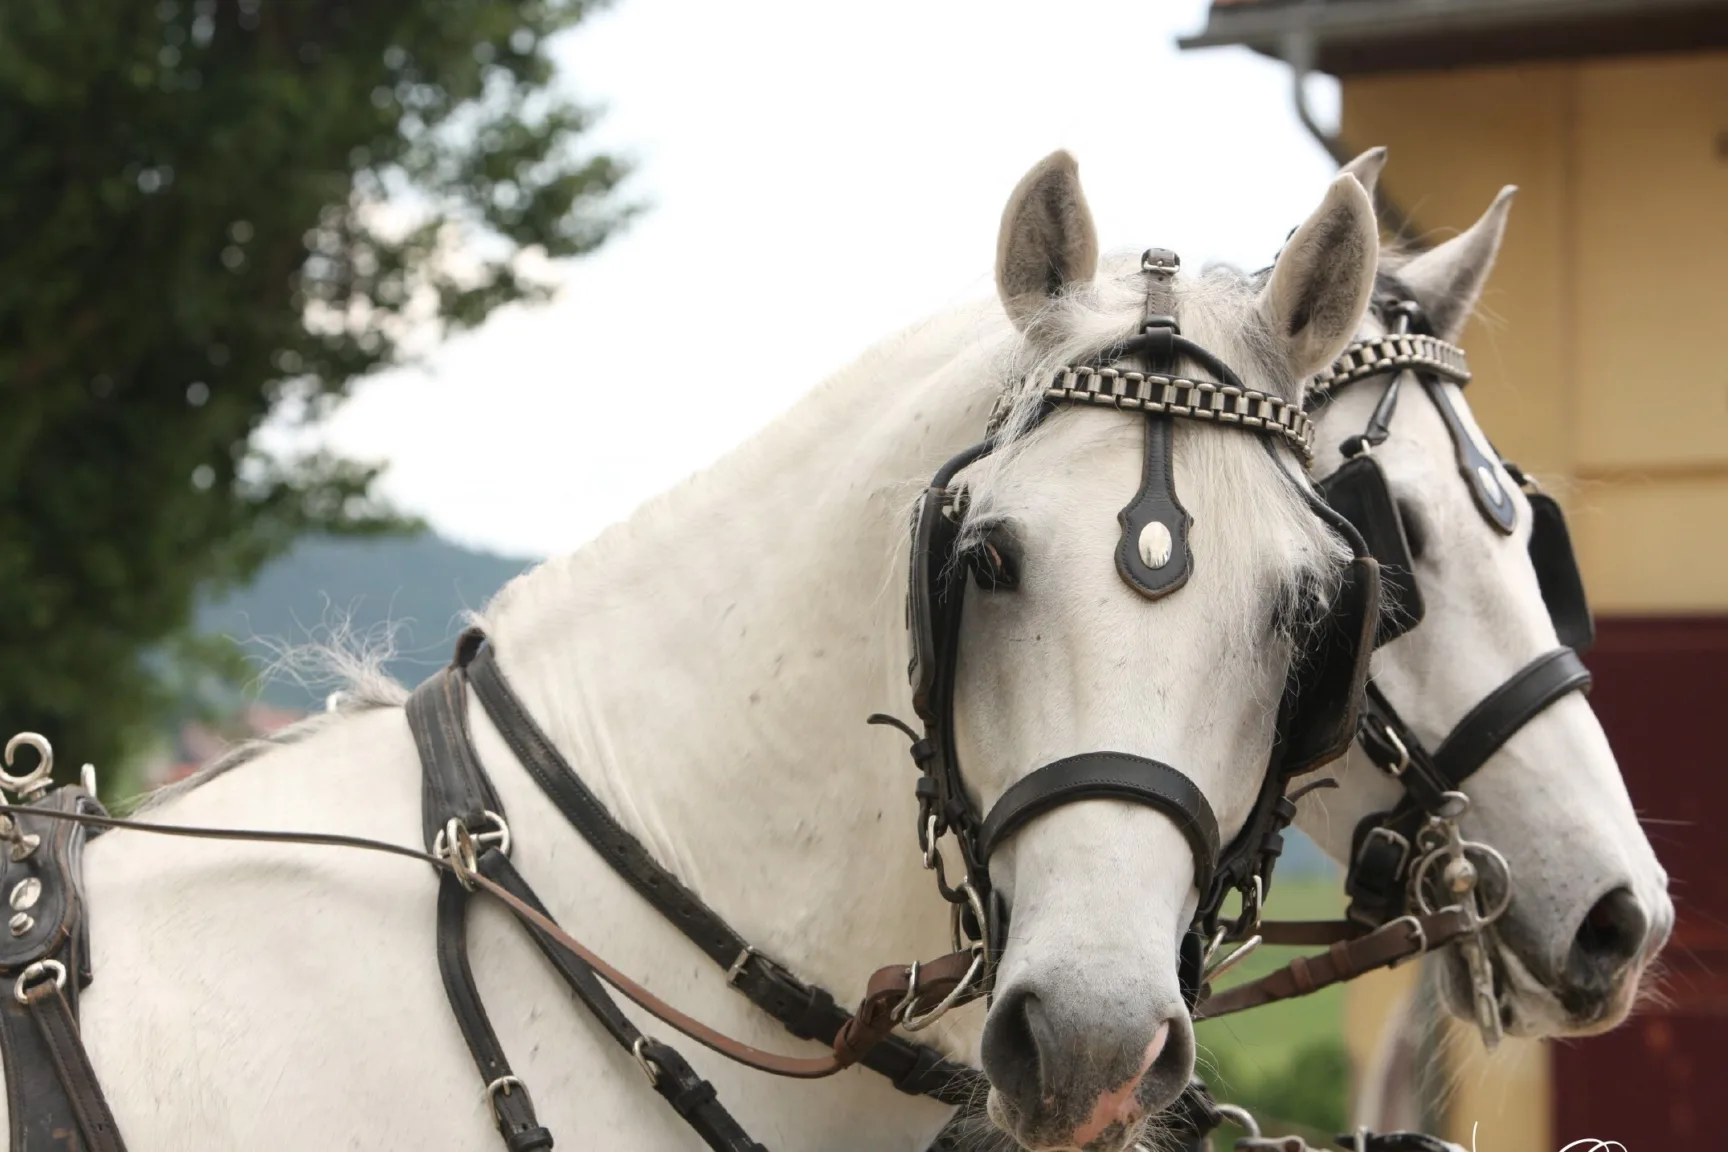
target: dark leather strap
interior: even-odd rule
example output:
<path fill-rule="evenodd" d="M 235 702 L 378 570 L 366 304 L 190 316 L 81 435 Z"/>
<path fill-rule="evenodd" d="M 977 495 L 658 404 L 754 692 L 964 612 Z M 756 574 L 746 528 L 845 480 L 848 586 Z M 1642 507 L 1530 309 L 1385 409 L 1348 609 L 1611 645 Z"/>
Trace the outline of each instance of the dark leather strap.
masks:
<path fill-rule="evenodd" d="M 735 988 L 798 1037 L 832 1044 L 851 1017 L 826 991 L 804 983 L 753 949 L 679 880 L 660 866 L 635 837 L 623 829 L 568 765 L 504 679 L 489 646 L 479 649 L 466 670 L 474 692 L 520 763 L 570 823 L 636 891 L 724 970 Z M 937 1050 L 891 1035 L 866 1052 L 861 1063 L 891 1080 L 900 1091 L 958 1104 L 972 1098 L 978 1078 L 977 1071 L 947 1059 Z"/>
<path fill-rule="evenodd" d="M 822 1079 L 851 1066 L 854 1060 L 841 1051 L 827 1057 L 805 1058 L 780 1056 L 736 1041 L 684 1014 L 597 955 L 539 911 L 476 869 L 466 877 L 470 883 L 499 901 L 524 924 L 548 937 L 591 968 L 607 983 L 651 1015 L 733 1061 L 765 1073 L 801 1079 Z M 125 829 L 145 834 L 207 840 L 328 846 L 395 856 L 456 874 L 456 866 L 451 860 L 397 844 L 360 837 L 324 833 L 202 827 L 126 820 L 82 812 L 55 811 L 43 815 L 96 828 Z M 931 990 L 921 981 L 916 1003 L 927 1003 Z M 19 807 L 0 803 L 0 813 L 20 813 Z M 946 963 L 920 966 L 922 970 L 942 971 Z M 856 1032 L 847 1047 L 857 1050 Z M 911 991 L 911 980 L 905 980 L 901 991 Z M 901 979 L 908 971 L 901 967 L 894 978 Z"/>
<path fill-rule="evenodd" d="M 31 985 L 24 994 L 24 1006 L 36 1025 L 53 1070 L 65 1092 L 84 1143 L 80 1145 L 70 1141 L 71 1132 L 49 1134 L 49 1139 L 39 1145 L 44 1148 L 64 1148 L 68 1152 L 125 1152 L 123 1142 L 82 1043 L 70 1004 L 55 980 L 44 980 Z"/>
<path fill-rule="evenodd" d="M 441 838 L 447 841 L 452 819 L 470 834 L 481 835 L 491 823 L 487 811 L 502 817 L 502 806 L 473 753 L 466 720 L 466 702 L 460 675 L 447 669 L 421 683 L 407 701 L 406 714 L 422 763 L 422 824 L 427 850 L 435 853 Z M 471 893 L 452 873 L 440 872 L 435 936 L 437 961 L 449 1004 L 489 1095 L 492 1115 L 508 1152 L 537 1152 L 553 1147 L 552 1134 L 538 1122 L 529 1091 L 521 1089 L 484 1008 L 468 962 L 467 909 Z M 502 854 L 492 845 L 477 846 L 478 859 Z"/>
<path fill-rule="evenodd" d="M 1180 590 L 1191 576 L 1192 555 L 1187 543 L 1191 518 L 1180 502 L 1176 491 L 1172 455 L 1173 417 L 1148 413 L 1144 420 L 1145 436 L 1141 487 L 1132 501 L 1117 514 L 1123 531 L 1115 558 L 1119 574 L 1133 589 L 1152 600 Z M 1137 344 L 1151 373 L 1173 375 L 1177 367 L 1179 333 L 1173 317 L 1156 313 L 1168 302 L 1168 281 L 1155 275 L 1148 296 L 1148 314 Z M 1158 539 L 1141 539 L 1154 523 L 1163 527 Z M 1162 259 L 1179 265 L 1179 258 L 1165 250 L 1151 250 Z"/>
<path fill-rule="evenodd" d="M 1132 501 L 1117 514 L 1123 532 L 1116 553 L 1116 565 L 1121 576 L 1133 589 L 1149 599 L 1159 599 L 1184 587 L 1192 572 L 1192 554 L 1187 542 L 1191 519 L 1176 493 L 1172 458 L 1173 418 L 1150 414 L 1145 417 L 1145 444 L 1141 487 Z M 1163 531 L 1148 535 L 1151 525 L 1160 525 Z"/>
<path fill-rule="evenodd" d="M 700 1077 L 675 1048 L 645 1036 L 623 1012 L 590 967 L 531 922 L 528 928 L 543 954 L 576 996 L 620 1046 L 639 1055 L 653 1070 L 651 1081 L 654 1088 L 715 1152 L 767 1152 L 751 1138 L 718 1101 L 716 1089 Z M 503 853 L 489 849 L 479 860 L 481 873 L 543 915 L 550 914 Z"/>
<path fill-rule="evenodd" d="M 1432 756 L 1439 777 L 1454 790 L 1480 768 L 1511 736 L 1557 700 L 1573 691 L 1588 689 L 1592 676 L 1576 652 L 1563 646 L 1533 660 L 1475 706 L 1455 727 Z"/>
<path fill-rule="evenodd" d="M 6 814 L 20 835 L 36 839 L 34 849 L 14 859 L 8 842 L 0 839 L 0 889 L 10 895 L 34 883 L 36 896 L 20 912 L 30 923 L 0 947 L 0 1060 L 4 1066 L 12 1152 L 123 1152 L 124 1145 L 81 1044 L 76 1021 L 78 992 L 91 978 L 81 877 L 82 852 L 90 832 L 82 818 L 101 818 L 101 806 L 79 787 L 60 787 L 27 807 L 12 807 Z M 19 981 L 28 972 L 23 999 L 18 998 Z"/>
<path fill-rule="evenodd" d="M 1459 470 L 1485 520 L 1503 534 L 1511 534 L 1516 524 L 1516 506 L 1505 483 L 1505 474 L 1494 457 L 1484 452 L 1468 429 L 1446 390 L 1444 382 L 1437 377 L 1424 375 L 1424 386 L 1446 424 L 1455 446 Z"/>
<path fill-rule="evenodd" d="M 1068 757 L 1043 766 L 1013 784 L 994 805 L 983 822 L 978 839 L 985 859 L 1002 841 L 1038 815 L 1057 807 L 1090 798 L 1127 800 L 1160 810 L 1172 819 L 1188 842 L 1195 860 L 1195 885 L 1202 894 L 1207 893 L 1220 851 L 1220 836 L 1214 815 L 1204 795 L 1188 777 L 1161 762 L 1122 752 L 1091 752 Z"/>

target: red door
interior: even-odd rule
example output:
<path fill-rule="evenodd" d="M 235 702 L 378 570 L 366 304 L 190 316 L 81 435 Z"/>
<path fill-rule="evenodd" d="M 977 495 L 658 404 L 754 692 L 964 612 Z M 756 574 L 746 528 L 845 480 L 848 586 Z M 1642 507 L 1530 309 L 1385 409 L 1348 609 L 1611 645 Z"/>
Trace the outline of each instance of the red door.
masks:
<path fill-rule="evenodd" d="M 1596 677 L 1591 699 L 1611 741 L 1645 830 L 1668 873 L 1677 913 L 1677 929 L 1663 956 L 1654 994 L 1621 1030 L 1554 1046 L 1556 1146 L 1584 1139 L 1617 1140 L 1632 1150 L 1720 1147 L 1723 1107 L 1728 1101 L 1728 862 L 1728 617 L 1683 619 L 1600 619 L 1599 639 L 1586 661 Z"/>

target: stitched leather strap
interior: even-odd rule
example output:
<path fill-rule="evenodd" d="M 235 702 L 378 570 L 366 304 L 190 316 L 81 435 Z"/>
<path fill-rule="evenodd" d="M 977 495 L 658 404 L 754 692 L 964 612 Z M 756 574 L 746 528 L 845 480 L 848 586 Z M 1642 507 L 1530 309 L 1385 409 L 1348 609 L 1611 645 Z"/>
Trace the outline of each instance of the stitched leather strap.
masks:
<path fill-rule="evenodd" d="M 845 1056 L 804 1059 L 779 1056 L 731 1039 L 677 1010 L 587 948 L 549 918 L 478 870 L 468 876 L 469 882 L 499 900 L 523 923 L 545 934 L 558 945 L 594 969 L 598 976 L 648 1013 L 737 1063 L 771 1074 L 804 1079 L 824 1078 L 852 1064 Z M 392 855 L 455 873 L 451 860 L 398 844 L 341 834 L 200 827 L 119 819 L 87 812 L 54 811 L 41 813 L 48 818 L 93 827 L 193 839 L 335 847 Z M 917 1002 L 925 1005 L 936 992 L 920 980 Z M 0 814 L 16 814 L 26 809 L 0 802 Z M 919 969 L 940 972 L 946 965 L 934 961 Z"/>
<path fill-rule="evenodd" d="M 8 808 L 5 818 L 15 823 L 18 834 L 35 838 L 35 848 L 17 859 L 0 853 L 6 892 L 17 892 L 28 880 L 37 884 L 34 900 L 26 905 L 0 953 L 0 1040 L 10 1121 L 10 1149 L 17 1152 L 117 1152 L 124 1146 L 84 1054 L 76 1025 L 79 990 L 91 980 L 85 909 L 81 884 L 81 859 L 90 828 L 76 817 L 103 813 L 96 800 L 80 788 L 66 785 L 27 806 Z M 16 994 L 22 978 L 26 991 L 37 998 L 52 992 L 57 1003 L 21 1001 Z"/>
<path fill-rule="evenodd" d="M 1573 691 L 1588 689 L 1592 676 L 1576 652 L 1563 646 L 1533 660 L 1475 706 L 1455 727 L 1433 754 L 1433 762 L 1440 778 L 1455 790 L 1487 761 L 1511 736 L 1557 700 Z"/>
<path fill-rule="evenodd" d="M 1145 436 L 1141 487 L 1132 501 L 1117 514 L 1123 532 L 1115 555 L 1118 573 L 1133 589 L 1149 599 L 1159 599 L 1184 587 L 1192 571 L 1192 554 L 1187 541 L 1192 519 L 1181 503 L 1175 487 L 1173 463 L 1173 418 L 1149 414 L 1144 418 Z"/>
<path fill-rule="evenodd" d="M 567 819 L 624 880 L 727 973 L 733 986 L 797 1037 L 833 1044 L 850 1017 L 826 991 L 806 984 L 753 949 L 691 891 L 657 863 L 635 837 L 623 829 L 563 759 L 502 676 L 490 646 L 480 648 L 466 668 L 473 691 L 523 767 Z M 934 1049 L 890 1034 L 862 1056 L 861 1064 L 890 1079 L 899 1090 L 959 1105 L 972 1097 L 980 1074 L 947 1058 Z"/>
<path fill-rule="evenodd" d="M 52 1133 L 40 1146 L 46 1148 L 62 1148 L 72 1152 L 124 1152 L 124 1143 L 87 1056 L 69 1003 L 56 981 L 46 980 L 31 985 L 24 994 L 25 1007 L 39 1029 L 43 1044 L 75 1117 L 78 1130 L 84 1140 L 81 1146 L 70 1141 L 71 1133 Z"/>
<path fill-rule="evenodd" d="M 1091 798 L 1127 800 L 1160 810 L 1173 820 L 1189 844 L 1195 860 L 1195 885 L 1202 894 L 1207 893 L 1220 851 L 1220 837 L 1215 817 L 1204 795 L 1187 776 L 1160 762 L 1129 753 L 1092 751 L 1049 763 L 1024 777 L 1007 790 L 985 818 L 978 839 L 985 859 L 1004 839 L 1037 816 L 1056 807 Z"/>
<path fill-rule="evenodd" d="M 767 1152 L 759 1143 L 755 1143 L 719 1102 L 714 1087 L 700 1077 L 676 1049 L 644 1035 L 621 1010 L 590 967 L 552 937 L 530 924 L 529 930 L 543 954 L 581 1002 L 620 1046 L 635 1054 L 641 1044 L 640 1056 L 653 1070 L 651 1081 L 654 1088 L 715 1152 Z M 507 857 L 497 850 L 489 850 L 478 861 L 482 874 L 543 915 L 550 915 Z"/>
<path fill-rule="evenodd" d="M 427 850 L 436 853 L 441 843 L 447 848 L 453 821 L 460 826 L 457 837 L 483 834 L 491 822 L 488 811 L 502 818 L 501 804 L 473 753 L 467 726 L 465 697 L 460 677 L 447 669 L 423 682 L 411 695 L 404 711 L 422 763 L 422 824 Z M 491 1025 L 470 968 L 467 940 L 467 910 L 470 892 L 453 874 L 440 872 L 435 938 L 437 962 L 450 1007 L 490 1097 L 491 1113 L 508 1152 L 540 1152 L 553 1146 L 552 1134 L 539 1124 L 529 1091 L 516 1089 L 518 1081 Z M 475 845 L 476 857 L 497 854 L 493 846 Z"/>
<path fill-rule="evenodd" d="M 1193 1018 L 1212 1019 L 1268 1004 L 1306 995 L 1382 967 L 1389 967 L 1443 945 L 1463 934 L 1468 929 L 1468 915 L 1463 909 L 1449 908 L 1426 916 L 1400 918 L 1352 939 L 1334 939 L 1323 953 L 1298 958 L 1269 975 L 1202 998 Z M 1289 927 L 1276 934 L 1283 937 L 1331 934 L 1310 922 L 1293 931 Z"/>

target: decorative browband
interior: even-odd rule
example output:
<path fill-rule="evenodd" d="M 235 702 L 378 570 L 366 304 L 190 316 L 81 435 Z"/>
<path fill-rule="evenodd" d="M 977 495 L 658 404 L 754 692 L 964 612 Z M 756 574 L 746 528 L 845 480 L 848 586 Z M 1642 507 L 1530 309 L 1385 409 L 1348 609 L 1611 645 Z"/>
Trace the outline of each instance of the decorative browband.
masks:
<path fill-rule="evenodd" d="M 1310 404 L 1327 398 L 1331 392 L 1349 383 L 1383 374 L 1395 369 L 1414 369 L 1429 373 L 1462 386 L 1472 378 L 1462 349 L 1431 336 L 1415 334 L 1392 334 L 1375 339 L 1356 342 L 1347 347 L 1330 368 L 1318 374 L 1309 385 L 1306 398 Z"/>
<path fill-rule="evenodd" d="M 1052 383 L 1043 393 L 1043 400 L 1053 404 L 1091 404 L 1237 426 L 1283 438 L 1308 461 L 1313 457 L 1314 425 L 1298 407 L 1281 398 L 1253 390 L 1209 381 L 1106 368 L 1071 366 L 1060 369 Z M 1007 404 L 1000 404 L 990 420 L 989 431 L 993 434 L 1007 413 Z"/>

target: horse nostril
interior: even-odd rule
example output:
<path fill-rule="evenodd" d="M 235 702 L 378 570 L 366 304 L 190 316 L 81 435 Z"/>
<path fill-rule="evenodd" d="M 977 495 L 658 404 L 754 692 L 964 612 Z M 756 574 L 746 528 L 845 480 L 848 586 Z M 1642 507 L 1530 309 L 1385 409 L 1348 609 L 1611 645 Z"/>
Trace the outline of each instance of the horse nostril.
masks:
<path fill-rule="evenodd" d="M 1642 951 L 1649 928 L 1648 918 L 1636 898 L 1628 888 L 1620 887 L 1609 892 L 1593 906 L 1576 932 L 1568 963 L 1569 974 L 1575 982 L 1588 985 L 1607 983 L 1630 961 Z"/>
<path fill-rule="evenodd" d="M 1011 994 L 1007 1001 L 998 1005 L 987 1022 L 982 1041 L 981 1052 L 984 1069 L 992 1085 L 1011 1099 L 1023 1104 L 1039 1100 L 1043 1094 L 1043 1052 L 1050 1049 L 1053 1039 L 1049 1022 L 1039 998 L 1029 990 Z"/>

